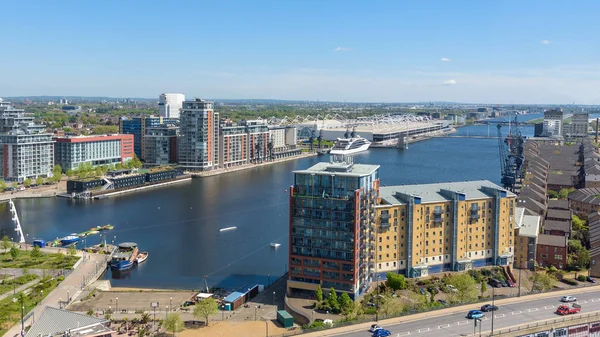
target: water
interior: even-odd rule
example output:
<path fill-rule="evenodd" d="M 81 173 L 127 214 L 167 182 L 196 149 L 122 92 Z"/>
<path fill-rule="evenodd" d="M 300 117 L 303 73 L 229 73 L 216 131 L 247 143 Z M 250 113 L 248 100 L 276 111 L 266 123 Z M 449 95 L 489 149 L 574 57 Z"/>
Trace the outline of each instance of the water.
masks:
<path fill-rule="evenodd" d="M 141 249 L 149 252 L 148 261 L 116 279 L 109 273 L 113 286 L 123 286 L 167 288 L 201 288 L 205 275 L 209 286 L 216 285 L 232 288 L 242 288 L 257 283 L 267 283 L 282 275 L 287 265 L 289 220 L 288 190 L 293 181 L 293 170 L 306 168 L 319 161 L 328 160 L 327 156 L 309 158 L 202 179 L 195 179 L 191 182 L 91 202 L 62 199 L 23 199 L 15 202 L 25 232 L 29 238 L 42 238 L 49 240 L 75 232 L 82 232 L 96 225 L 113 224 L 115 229 L 107 232 L 107 241 L 136 241 Z M 409 150 L 387 149 L 373 149 L 355 156 L 355 162 L 381 165 L 380 173 L 382 184 L 391 185 L 486 179 L 496 183 L 500 181 L 497 139 L 459 139 L 437 138 L 409 145 Z M 9 210 L 0 204 L 0 230 L 13 235 Z M 456 134 L 487 135 L 487 125 L 463 127 Z M 88 238 L 87 245 L 98 243 L 101 238 L 97 235 Z M 533 127 L 523 127 L 523 135 L 532 136 Z M 220 232 L 220 228 L 236 226 L 236 230 Z M 271 242 L 281 243 L 277 250 L 270 247 Z M 495 126 L 490 126 L 491 135 L 496 136 Z M 503 126 L 502 130 L 505 134 L 509 128 Z"/>

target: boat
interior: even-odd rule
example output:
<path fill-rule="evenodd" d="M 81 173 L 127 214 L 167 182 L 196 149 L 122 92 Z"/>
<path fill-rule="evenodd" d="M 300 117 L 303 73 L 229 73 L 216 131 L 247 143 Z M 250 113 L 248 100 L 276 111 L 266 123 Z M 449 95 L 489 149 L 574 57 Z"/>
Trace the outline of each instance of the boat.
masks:
<path fill-rule="evenodd" d="M 94 235 L 99 233 L 99 231 L 95 230 L 91 230 L 87 232 L 89 236 L 90 235 Z"/>
<path fill-rule="evenodd" d="M 365 151 L 371 146 L 371 142 L 359 136 L 356 136 L 352 138 L 338 138 L 333 147 L 329 153 L 333 155 L 345 155 L 352 154 Z"/>
<path fill-rule="evenodd" d="M 102 226 L 97 226 L 90 228 L 90 231 L 98 231 L 102 230 Z"/>
<path fill-rule="evenodd" d="M 270 243 L 270 246 L 273 248 L 277 248 L 282 244 L 276 243 Z"/>
<path fill-rule="evenodd" d="M 66 246 L 74 243 L 79 241 L 81 239 L 76 235 L 78 234 L 71 234 L 71 235 L 63 237 L 64 238 L 59 239 L 62 246 Z"/>
<path fill-rule="evenodd" d="M 138 255 L 137 259 L 136 257 L 136 262 L 137 264 L 142 263 L 146 261 L 148 257 L 148 252 L 140 252 Z"/>
<path fill-rule="evenodd" d="M 220 232 L 226 231 L 233 230 L 237 228 L 236 226 L 231 226 L 233 227 L 228 227 L 220 229 Z"/>
<path fill-rule="evenodd" d="M 122 271 L 131 269 L 136 261 L 139 253 L 136 243 L 130 242 L 119 243 L 117 252 L 113 255 L 111 259 L 110 266 L 111 270 L 115 270 Z"/>
<path fill-rule="evenodd" d="M 112 225 L 108 224 L 104 226 L 102 226 L 102 230 L 111 230 L 115 227 Z"/>

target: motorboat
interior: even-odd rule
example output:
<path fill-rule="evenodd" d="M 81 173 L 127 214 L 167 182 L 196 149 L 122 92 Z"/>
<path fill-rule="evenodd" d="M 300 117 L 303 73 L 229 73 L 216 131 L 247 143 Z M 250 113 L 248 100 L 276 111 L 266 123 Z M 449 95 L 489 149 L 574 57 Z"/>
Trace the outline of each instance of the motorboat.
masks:
<path fill-rule="evenodd" d="M 76 235 L 78 234 L 71 234 L 60 239 L 60 242 L 62 246 L 66 246 L 70 245 L 79 241 L 81 239 Z"/>
<path fill-rule="evenodd" d="M 359 136 L 357 136 L 350 138 L 338 138 L 330 152 L 330 154 L 335 155 L 345 155 L 352 154 L 365 151 L 371 146 L 371 142 L 366 139 Z"/>
<path fill-rule="evenodd" d="M 128 270 L 132 268 L 137 259 L 139 252 L 138 248 L 136 243 L 132 242 L 125 242 L 118 245 L 118 249 L 116 253 L 112 256 L 110 264 L 110 268 L 113 270 L 120 270 L 118 271 Z"/>
<path fill-rule="evenodd" d="M 270 243 L 270 246 L 273 248 L 277 248 L 282 244 L 276 243 L 272 242 L 274 243 Z"/>
<path fill-rule="evenodd" d="M 233 227 L 228 227 L 220 229 L 220 232 L 226 231 L 233 230 L 237 228 L 236 226 L 231 226 Z"/>
<path fill-rule="evenodd" d="M 136 259 L 136 263 L 138 264 L 142 263 L 146 261 L 148 257 L 148 252 L 140 252 L 137 257 Z"/>

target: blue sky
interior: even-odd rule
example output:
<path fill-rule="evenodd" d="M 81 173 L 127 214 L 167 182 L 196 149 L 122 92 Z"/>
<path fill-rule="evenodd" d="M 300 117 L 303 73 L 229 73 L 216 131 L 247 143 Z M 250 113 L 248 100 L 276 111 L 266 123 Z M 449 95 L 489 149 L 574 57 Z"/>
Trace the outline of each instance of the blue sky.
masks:
<path fill-rule="evenodd" d="M 191 97 L 220 98 L 256 98 L 383 102 L 448 101 L 491 103 L 563 103 L 600 104 L 600 1 L 390 1 L 291 1 L 63 1 L 14 1 L 3 3 L 0 33 L 0 96 L 35 95 L 69 95 L 135 97 L 156 97 L 162 92 L 181 92 Z"/>

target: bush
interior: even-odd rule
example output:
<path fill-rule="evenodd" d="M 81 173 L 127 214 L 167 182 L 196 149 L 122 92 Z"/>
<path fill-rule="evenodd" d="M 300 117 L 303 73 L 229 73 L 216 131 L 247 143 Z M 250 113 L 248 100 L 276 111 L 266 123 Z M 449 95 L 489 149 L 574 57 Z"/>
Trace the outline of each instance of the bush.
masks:
<path fill-rule="evenodd" d="M 563 283 L 574 286 L 578 285 L 578 282 L 576 280 L 572 279 L 569 279 L 565 278 L 561 280 Z"/>
<path fill-rule="evenodd" d="M 582 274 L 578 275 L 577 280 L 581 282 L 585 282 L 586 280 L 586 276 L 584 275 L 580 275 Z"/>

